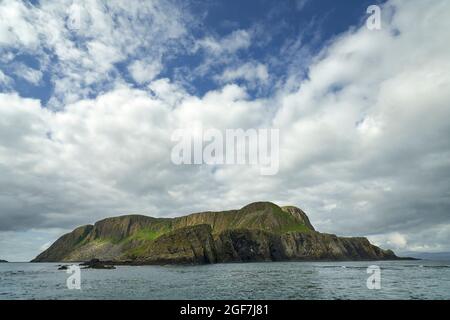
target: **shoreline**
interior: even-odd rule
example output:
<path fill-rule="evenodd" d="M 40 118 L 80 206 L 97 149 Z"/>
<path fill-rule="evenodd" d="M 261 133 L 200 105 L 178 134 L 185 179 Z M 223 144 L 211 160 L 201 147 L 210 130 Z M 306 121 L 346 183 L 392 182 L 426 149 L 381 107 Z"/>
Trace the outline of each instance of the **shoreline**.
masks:
<path fill-rule="evenodd" d="M 408 261 L 421 261 L 424 259 L 420 259 L 411 257 L 399 257 L 395 259 L 382 259 L 376 260 L 372 259 L 338 260 L 324 259 L 316 260 L 312 259 L 298 260 L 280 260 L 272 261 L 274 260 L 262 261 L 232 261 L 228 262 L 206 263 L 199 264 L 189 263 L 149 263 L 145 262 L 123 261 L 101 260 L 97 262 L 103 266 L 202 266 L 224 264 L 247 264 L 270 263 L 284 263 L 289 262 L 296 263 L 301 262 L 308 263 L 319 262 L 330 263 L 337 262 L 335 263 L 344 262 L 377 262 Z M 30 263 L 34 264 L 45 263 L 53 263 L 63 265 L 77 264 L 81 266 L 85 266 L 89 265 L 90 261 L 43 261 L 35 262 L 33 261 L 23 262 L 24 263 Z M 425 260 L 428 261 L 434 261 L 432 260 Z M 15 263 L 21 263 L 20 261 Z"/>

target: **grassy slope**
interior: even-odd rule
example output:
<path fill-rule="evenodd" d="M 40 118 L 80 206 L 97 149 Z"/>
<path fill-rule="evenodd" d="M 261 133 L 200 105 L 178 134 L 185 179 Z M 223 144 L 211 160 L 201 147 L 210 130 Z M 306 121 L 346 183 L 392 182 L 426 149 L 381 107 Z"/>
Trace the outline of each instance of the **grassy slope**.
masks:
<path fill-rule="evenodd" d="M 140 243 L 125 251 L 124 258 L 133 259 L 146 254 L 154 241 L 160 236 L 184 227 L 202 224 L 207 224 L 211 225 L 214 237 L 226 230 L 235 229 L 251 229 L 262 230 L 278 234 L 290 232 L 301 232 L 305 233 L 313 231 L 304 223 L 299 221 L 289 213 L 284 211 L 276 205 L 271 203 L 259 203 L 247 206 L 239 210 L 235 210 L 218 212 L 210 212 L 198 213 L 174 219 L 169 227 L 165 226 L 159 231 L 143 229 L 131 237 L 123 240 L 127 242 L 134 240 L 140 240 Z"/>
<path fill-rule="evenodd" d="M 96 253 L 100 256 L 108 255 L 112 252 L 120 252 L 123 259 L 132 259 L 144 255 L 151 247 L 154 241 L 161 236 L 185 227 L 207 224 L 211 226 L 214 238 L 226 230 L 235 229 L 261 230 L 278 234 L 290 232 L 310 232 L 311 230 L 302 220 L 270 202 L 251 203 L 239 210 L 234 210 L 218 212 L 209 212 L 197 213 L 172 219 L 162 218 L 157 218 L 135 215 L 110 218 L 97 222 L 91 232 L 73 246 L 67 255 L 61 255 L 73 259 L 85 256 L 86 252 Z"/>

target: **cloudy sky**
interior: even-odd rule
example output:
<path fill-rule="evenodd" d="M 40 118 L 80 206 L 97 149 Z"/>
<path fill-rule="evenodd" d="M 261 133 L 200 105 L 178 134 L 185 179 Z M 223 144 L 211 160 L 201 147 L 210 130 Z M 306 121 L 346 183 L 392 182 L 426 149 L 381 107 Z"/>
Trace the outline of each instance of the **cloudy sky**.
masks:
<path fill-rule="evenodd" d="M 398 251 L 449 251 L 450 245 L 450 2 L 446 0 L 374 1 L 288 1 L 93 1 L 34 1 L 0 0 L 0 258 L 15 261 L 29 260 L 61 235 L 80 225 L 94 222 L 104 217 L 132 213 L 156 216 L 175 216 L 198 211 L 232 209 L 259 200 L 299 206 L 305 210 L 318 230 L 343 235 L 367 236 L 378 245 Z M 256 166 L 173 165 L 170 158 L 173 130 L 199 122 L 206 128 L 280 128 L 280 170 L 276 176 L 262 176 Z M 382 30 L 369 30 L 365 24 L 367 7 L 375 2 L 381 6 Z"/>

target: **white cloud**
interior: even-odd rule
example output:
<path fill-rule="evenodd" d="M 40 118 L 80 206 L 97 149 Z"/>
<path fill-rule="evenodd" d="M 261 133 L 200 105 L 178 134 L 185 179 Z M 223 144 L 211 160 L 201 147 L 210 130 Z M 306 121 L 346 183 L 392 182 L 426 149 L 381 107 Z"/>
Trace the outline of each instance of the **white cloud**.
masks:
<path fill-rule="evenodd" d="M 170 160 L 171 143 L 170 138 L 173 130 L 201 121 L 204 125 L 225 128 L 237 125 L 247 127 L 256 125 L 264 114 L 261 103 L 247 102 L 245 91 L 235 85 L 227 86 L 220 91 L 210 92 L 202 99 L 191 96 L 166 81 L 159 80 L 151 84 L 155 94 L 123 87 L 100 96 L 93 100 L 82 100 L 66 106 L 64 110 L 54 113 L 41 106 L 37 100 L 21 98 L 12 94 L 0 94 L 0 116 L 2 120 L 0 140 L 0 185 L 7 185 L 11 193 L 0 197 L 0 207 L 5 209 L 2 213 L 2 228 L 22 228 L 26 225 L 45 228 L 49 227 L 72 226 L 74 222 L 83 223 L 109 215 L 127 212 L 162 214 L 174 214 L 179 213 L 171 206 L 176 203 L 187 211 L 202 207 L 187 191 L 177 191 L 181 198 L 172 198 L 168 190 L 183 190 L 185 181 L 197 177 L 199 181 L 190 183 L 199 196 L 210 193 L 209 185 L 202 185 L 204 179 L 214 179 L 209 171 L 198 168 L 183 168 L 174 166 Z M 159 99 L 160 94 L 182 97 L 176 100 Z M 229 110 L 224 118 L 222 108 L 225 103 Z M 24 216 L 21 225 L 13 222 L 20 216 Z M 245 117 L 251 112 L 254 117 Z M 46 187 L 42 190 L 44 180 Z"/>
<path fill-rule="evenodd" d="M 390 234 L 388 238 L 388 243 L 391 244 L 397 248 L 405 248 L 407 245 L 407 241 L 405 236 L 399 233 L 392 233 L 394 234 Z"/>
<path fill-rule="evenodd" d="M 9 85 L 11 81 L 11 78 L 10 78 L 6 75 L 0 70 L 0 85 Z"/>
<path fill-rule="evenodd" d="M 236 30 L 224 37 L 219 39 L 211 36 L 206 37 L 197 41 L 195 47 L 195 51 L 201 48 L 205 50 L 209 53 L 215 55 L 219 55 L 223 53 L 233 53 L 239 50 L 248 48 L 251 44 L 251 34 L 248 30 Z"/>
<path fill-rule="evenodd" d="M 151 82 L 148 87 L 153 94 L 159 99 L 172 106 L 178 105 L 182 100 L 188 97 L 188 95 L 184 89 L 180 85 L 169 82 L 171 81 L 167 78 L 163 78 Z"/>
<path fill-rule="evenodd" d="M 259 83 L 265 84 L 269 80 L 269 76 L 267 66 L 263 64 L 259 63 L 253 63 L 249 62 L 233 68 L 226 68 L 220 76 L 216 77 L 216 79 L 222 82 L 230 82 L 238 79 L 242 79 L 247 81 L 255 85 Z"/>
<path fill-rule="evenodd" d="M 450 46 L 439 40 L 450 25 L 444 8 L 449 5 L 441 1 L 433 6 L 417 1 L 404 4 L 393 0 L 382 11 L 388 13 L 393 5 L 396 9 L 392 22 L 385 21 L 382 31 L 372 32 L 363 27 L 347 33 L 336 39 L 310 68 L 308 79 L 302 82 L 299 90 L 280 96 L 281 107 L 274 121 L 275 126 L 284 128 L 283 150 L 284 160 L 280 166 L 290 178 L 286 187 L 299 189 L 295 194 L 308 199 L 307 205 L 320 221 L 326 221 L 330 214 L 319 208 L 324 198 L 328 201 L 337 201 L 341 204 L 333 211 L 332 224 L 317 227 L 330 231 L 338 229 L 350 234 L 355 233 L 369 234 L 410 228 L 414 225 L 428 226 L 447 220 L 444 211 L 450 207 L 446 190 L 440 188 L 450 181 L 448 161 L 434 162 L 433 168 L 427 167 L 427 174 L 420 172 L 427 154 L 434 153 L 442 161 L 450 148 L 447 137 L 450 132 L 450 127 L 445 119 L 450 117 L 448 105 L 450 98 L 450 65 L 447 57 L 450 52 Z M 410 21 L 422 21 L 412 25 Z"/>
<path fill-rule="evenodd" d="M 419 225 L 414 231 L 407 235 L 397 232 L 370 236 L 369 239 L 378 245 L 402 252 L 407 253 L 411 251 L 422 252 L 444 252 L 449 250 L 448 245 L 450 238 L 450 224 L 446 223 L 443 223 L 421 229 Z"/>
<path fill-rule="evenodd" d="M 16 76 L 21 78 L 24 79 L 30 83 L 34 85 L 39 85 L 42 79 L 43 75 L 41 71 L 26 66 L 26 65 L 22 64 L 18 64 L 14 69 L 14 72 Z"/>
<path fill-rule="evenodd" d="M 51 18 L 63 8 L 46 2 L 37 10 L 14 4 L 15 11 L 27 10 L 27 18 L 34 12 L 53 27 L 46 29 L 40 23 L 34 30 L 41 35 L 44 29 L 53 32 L 45 40 L 55 51 L 61 62 L 55 66 L 41 56 L 43 65 L 57 70 L 56 91 L 62 94 L 67 102 L 62 110 L 51 112 L 36 100 L 22 98 L 14 94 L 0 94 L 0 187 L 7 192 L 0 193 L 0 213 L 2 230 L 46 229 L 56 227 L 67 229 L 109 216 L 134 212 L 158 216 L 173 216 L 195 211 L 232 209 L 260 199 L 296 205 L 305 209 L 319 230 L 346 235 L 370 235 L 405 250 L 413 248 L 439 248 L 448 250 L 448 226 L 450 171 L 450 108 L 450 44 L 445 41 L 450 25 L 448 1 L 436 1 L 432 4 L 417 0 L 407 2 L 391 1 L 382 9 L 389 13 L 391 5 L 396 8 L 392 21 L 384 21 L 382 31 L 371 32 L 364 27 L 354 29 L 333 40 L 309 68 L 308 77 L 296 86 L 281 89 L 267 99 L 253 99 L 244 88 L 235 84 L 227 84 L 200 97 L 190 94 L 178 83 L 165 79 L 142 79 L 148 86 L 141 90 L 132 89 L 111 73 L 116 62 L 132 55 L 137 46 L 150 44 L 136 35 L 144 26 L 118 22 L 129 30 L 122 39 L 101 7 L 89 7 L 89 12 L 96 17 L 91 29 L 80 31 L 85 36 L 102 35 L 85 48 L 77 46 L 70 40 L 60 18 Z M 272 177 L 260 177 L 258 168 L 238 166 L 209 167 L 205 166 L 174 166 L 170 161 L 172 130 L 200 122 L 206 127 L 225 128 L 249 128 L 273 126 L 280 129 L 281 148 L 280 173 Z M 250 45 L 250 34 L 240 30 L 222 39 L 205 38 L 197 44 L 218 59 Z M 16 13 L 6 24 L 21 26 L 12 32 L 1 23 L 0 43 L 36 50 L 42 43 L 31 35 L 19 40 L 16 33 L 27 28 L 27 20 Z M 164 31 L 162 42 L 182 36 L 183 30 L 177 22 L 169 22 L 170 15 L 157 15 L 149 6 L 146 13 L 155 15 L 155 28 Z M 265 73 L 250 68 L 243 71 L 230 66 L 225 79 L 265 79 Z M 90 90 L 87 84 L 97 83 L 99 79 L 114 82 L 95 98 L 88 98 Z M 114 2 L 114 9 L 134 17 L 142 8 Z M 53 239 L 46 238 L 34 244 L 36 253 L 41 245 Z"/>
<path fill-rule="evenodd" d="M 35 48 L 39 44 L 38 34 L 34 25 L 33 24 L 34 15 L 29 15 L 30 6 L 27 6 L 22 2 L 11 0 L 6 0 L 1 2 L 0 9 L 0 45 L 17 46 L 17 45 L 30 48 Z"/>
<path fill-rule="evenodd" d="M 380 246 L 389 248 L 393 250 L 403 250 L 407 248 L 408 242 L 406 236 L 400 233 L 396 232 L 392 233 L 391 233 L 383 235 L 373 236 L 369 237 L 371 241 L 375 243 Z"/>
<path fill-rule="evenodd" d="M 67 19 L 74 16 L 73 0 L 54 1 L 44 0 L 35 5 L 28 4 L 12 0 L 5 0 L 0 3 L 0 48 L 6 55 L 19 50 L 32 55 L 39 60 L 42 71 L 47 72 L 55 86 L 50 105 L 55 108 L 62 108 L 64 103 L 68 103 L 90 96 L 95 92 L 110 90 L 123 81 L 117 69 L 116 63 L 141 60 L 143 56 L 161 56 L 169 50 L 183 45 L 183 38 L 186 34 L 186 26 L 189 22 L 189 13 L 180 9 L 168 1 L 134 1 L 125 3 L 121 1 L 108 1 L 107 5 L 101 0 L 77 2 L 75 16 L 79 17 L 79 23 L 72 25 Z"/>
<path fill-rule="evenodd" d="M 160 61 L 151 61 L 151 62 L 140 60 L 136 60 L 129 66 L 129 70 L 133 78 L 136 82 L 141 84 L 150 82 L 152 80 L 161 72 L 163 67 Z"/>

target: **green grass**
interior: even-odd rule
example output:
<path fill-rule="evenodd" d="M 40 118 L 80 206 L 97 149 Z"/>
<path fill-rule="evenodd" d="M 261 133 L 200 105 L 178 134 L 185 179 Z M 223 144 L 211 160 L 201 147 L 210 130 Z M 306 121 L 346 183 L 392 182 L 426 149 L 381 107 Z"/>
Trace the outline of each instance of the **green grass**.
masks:
<path fill-rule="evenodd" d="M 280 234 L 290 232 L 309 232 L 312 230 L 304 224 L 299 222 L 293 217 L 288 213 L 284 211 L 280 208 L 276 208 L 275 207 L 274 212 L 278 217 L 278 221 L 282 222 L 282 227 L 275 231 Z"/>
<path fill-rule="evenodd" d="M 101 245 L 107 243 L 115 243 L 114 239 L 112 238 L 99 238 L 91 240 L 89 240 L 86 238 L 85 238 L 74 247 L 81 247 L 88 244 L 92 244 L 93 243 L 97 245 Z"/>
<path fill-rule="evenodd" d="M 131 236 L 126 239 L 130 240 L 128 241 L 135 240 L 152 241 L 168 231 L 164 230 L 159 230 L 157 231 L 149 229 L 144 229 L 140 230 Z"/>
<path fill-rule="evenodd" d="M 225 221 L 226 229 L 257 229 L 262 230 L 276 234 L 284 234 L 290 232 L 310 233 L 311 229 L 278 206 L 272 204 L 265 208 L 253 211 L 245 212 L 243 218 L 241 212 L 236 212 L 230 213 L 228 221 Z M 146 254 L 153 242 L 161 236 L 173 230 L 174 226 L 170 220 L 156 220 L 150 225 L 137 231 L 128 237 L 122 239 L 104 238 L 88 241 L 84 238 L 76 247 L 80 247 L 87 244 L 92 241 L 95 241 L 95 245 L 101 245 L 108 242 L 113 244 L 124 245 L 125 250 L 124 255 L 130 258 L 142 256 Z M 213 235 L 219 232 L 217 230 L 213 230 Z"/>
<path fill-rule="evenodd" d="M 135 259 L 135 258 L 144 256 L 145 254 L 148 249 L 147 245 L 142 246 L 136 247 L 125 252 L 123 256 L 128 259 Z"/>
<path fill-rule="evenodd" d="M 133 258 L 144 256 L 148 249 L 151 242 L 152 242 L 164 234 L 170 231 L 170 229 L 168 226 L 164 226 L 158 230 L 150 229 L 146 228 L 138 231 L 131 236 L 123 239 L 123 243 L 134 241 L 142 241 L 143 243 L 137 246 L 126 251 L 123 256 L 128 259 L 135 259 Z"/>
<path fill-rule="evenodd" d="M 296 224 L 294 225 L 289 225 L 284 227 L 279 230 L 279 233 L 284 234 L 282 233 L 293 232 L 302 232 L 304 233 L 311 232 L 311 228 L 310 230 L 306 225 L 300 224 Z"/>
<path fill-rule="evenodd" d="M 121 241 L 126 242 L 128 242 L 136 240 L 141 241 L 152 241 L 158 238 L 164 234 L 170 231 L 170 228 L 166 227 L 164 227 L 157 230 L 151 229 L 144 229 L 140 230 L 127 238 L 126 238 Z"/>

